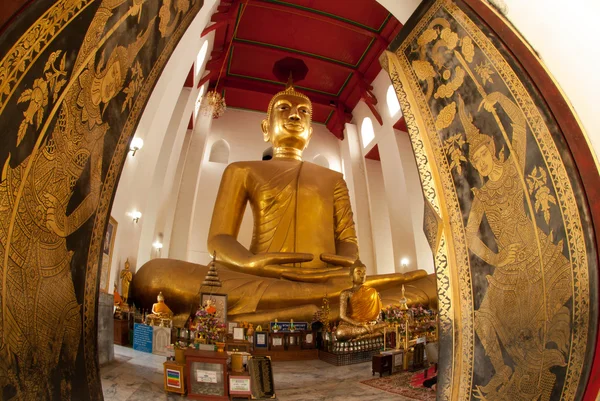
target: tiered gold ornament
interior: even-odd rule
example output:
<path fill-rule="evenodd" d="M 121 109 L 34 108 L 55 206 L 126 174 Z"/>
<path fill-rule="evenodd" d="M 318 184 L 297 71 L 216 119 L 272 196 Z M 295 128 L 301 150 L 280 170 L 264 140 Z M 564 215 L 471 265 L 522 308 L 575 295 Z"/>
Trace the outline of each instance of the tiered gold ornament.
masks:
<path fill-rule="evenodd" d="M 222 285 L 221 281 L 219 278 L 216 267 L 215 263 L 216 255 L 216 251 L 213 255 L 213 258 L 209 266 L 209 268 L 206 276 L 201 286 L 217 287 L 221 287 Z"/>

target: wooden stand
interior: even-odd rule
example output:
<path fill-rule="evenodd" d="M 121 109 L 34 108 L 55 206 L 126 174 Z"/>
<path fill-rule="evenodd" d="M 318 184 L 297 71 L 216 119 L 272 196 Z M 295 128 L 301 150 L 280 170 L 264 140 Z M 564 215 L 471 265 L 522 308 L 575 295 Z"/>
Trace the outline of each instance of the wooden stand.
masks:
<path fill-rule="evenodd" d="M 227 360 L 228 356 L 226 352 L 202 351 L 193 349 L 185 350 L 186 362 L 186 369 L 188 373 L 188 398 L 192 399 L 211 400 L 229 400 L 227 369 Z M 198 376 L 204 373 L 206 374 L 206 380 L 203 379 L 199 380 Z M 206 387 L 208 391 L 203 391 L 201 387 Z M 216 392 L 220 394 L 213 394 Z M 215 381 L 212 381 L 213 377 Z"/>
<path fill-rule="evenodd" d="M 114 343 L 120 345 L 125 345 L 123 346 L 129 345 L 129 324 L 128 320 L 114 319 Z"/>
<path fill-rule="evenodd" d="M 378 372 L 381 378 L 382 374 L 387 371 L 390 375 L 392 374 L 393 362 L 392 355 L 383 355 L 379 354 L 377 355 L 373 355 L 372 360 L 372 375 Z"/>
<path fill-rule="evenodd" d="M 247 341 L 231 340 L 227 340 L 226 343 L 225 350 L 228 351 L 235 351 L 251 353 L 253 348 L 251 342 Z"/>
<path fill-rule="evenodd" d="M 301 348 L 301 333 L 297 332 L 292 332 L 294 333 L 290 333 L 286 334 L 286 342 L 287 350 L 294 351 L 299 351 Z"/>

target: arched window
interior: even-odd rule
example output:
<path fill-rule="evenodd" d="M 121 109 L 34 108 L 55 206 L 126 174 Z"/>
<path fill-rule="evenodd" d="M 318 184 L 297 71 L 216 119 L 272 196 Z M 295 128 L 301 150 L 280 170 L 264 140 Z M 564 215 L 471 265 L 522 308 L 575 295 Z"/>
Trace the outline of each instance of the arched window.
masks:
<path fill-rule="evenodd" d="M 194 119 L 196 119 L 201 105 L 202 97 L 204 93 L 205 87 L 205 85 L 202 85 L 200 89 L 198 95 L 194 108 Z"/>
<path fill-rule="evenodd" d="M 326 157 L 323 157 L 325 156 L 318 154 L 320 155 L 315 156 L 313 160 L 314 163 L 320 166 L 327 168 L 329 168 L 329 162 Z"/>
<path fill-rule="evenodd" d="M 270 147 L 266 149 L 265 150 L 262 155 L 262 160 L 271 160 L 273 157 L 273 149 L 274 148 Z"/>
<path fill-rule="evenodd" d="M 209 41 L 205 40 L 197 57 L 195 65 L 195 75 L 198 75 L 202 67 L 207 53 L 208 46 L 208 42 Z"/>
<path fill-rule="evenodd" d="M 225 140 L 221 139 L 212 144 L 209 160 L 210 162 L 214 162 L 219 163 L 228 164 L 229 152 L 229 145 Z"/>
<path fill-rule="evenodd" d="M 390 85 L 387 92 L 386 99 L 390 116 L 393 117 L 400 111 L 400 105 L 395 91 L 393 87 L 393 85 Z"/>
<path fill-rule="evenodd" d="M 365 149 L 374 138 L 374 131 L 372 122 L 370 118 L 369 117 L 365 117 L 362 123 L 361 128 L 361 135 L 363 147 Z"/>

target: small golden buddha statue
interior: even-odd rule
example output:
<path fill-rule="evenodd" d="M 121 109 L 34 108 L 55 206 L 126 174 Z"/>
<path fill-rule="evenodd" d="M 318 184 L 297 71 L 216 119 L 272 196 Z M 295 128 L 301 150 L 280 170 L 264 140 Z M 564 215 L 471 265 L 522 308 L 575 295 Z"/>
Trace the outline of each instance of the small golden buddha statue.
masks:
<path fill-rule="evenodd" d="M 133 274 L 130 269 L 130 264 L 127 258 L 126 260 L 124 268 L 120 273 L 121 285 L 123 302 L 126 304 L 128 303 L 129 292 L 130 284 L 133 278 Z"/>
<path fill-rule="evenodd" d="M 169 307 L 165 304 L 164 299 L 162 292 L 160 292 L 157 297 L 158 302 L 153 304 L 152 309 L 152 314 L 147 315 L 147 319 L 155 322 L 161 319 L 170 319 L 173 317 L 173 313 Z"/>
<path fill-rule="evenodd" d="M 340 295 L 340 317 L 341 321 L 335 332 L 337 339 L 341 341 L 365 339 L 382 335 L 387 324 L 381 321 L 381 313 L 382 303 L 379 294 L 375 289 L 365 285 L 366 277 L 366 266 L 357 259 L 351 271 L 351 274 L 353 286 L 349 289 L 343 291 Z"/>
<path fill-rule="evenodd" d="M 272 98 L 261 126 L 265 141 L 273 143 L 273 160 L 233 162 L 224 171 L 218 192 L 208 237 L 208 249 L 210 253 L 216 252 L 222 286 L 219 290 L 228 295 L 228 318 L 256 323 L 293 317 L 300 321 L 309 321 L 318 310 L 324 294 L 328 294 L 331 302 L 332 319 L 336 317 L 338 296 L 347 287 L 350 268 L 358 257 L 357 238 L 347 186 L 341 173 L 302 160 L 302 154 L 309 142 L 312 134 L 311 122 L 312 104 L 307 96 L 297 91 L 291 85 Z M 137 303 L 149 305 L 149 295 L 160 291 L 168 294 L 172 308 L 185 315 L 196 302 L 198 291 L 208 270 L 206 266 L 170 259 L 155 259 L 148 262 L 137 271 L 133 281 L 132 294 Z M 413 301 L 428 304 L 437 297 L 435 279 L 427 276 L 425 271 L 381 275 L 369 278 L 369 287 L 377 288 L 390 303 L 397 299 L 400 285 L 407 281 L 422 280 L 420 284 L 412 283 L 416 290 Z M 245 209 L 249 204 L 253 211 L 254 223 L 252 242 L 248 249 L 237 240 Z M 385 297 L 387 289 L 390 297 Z"/>

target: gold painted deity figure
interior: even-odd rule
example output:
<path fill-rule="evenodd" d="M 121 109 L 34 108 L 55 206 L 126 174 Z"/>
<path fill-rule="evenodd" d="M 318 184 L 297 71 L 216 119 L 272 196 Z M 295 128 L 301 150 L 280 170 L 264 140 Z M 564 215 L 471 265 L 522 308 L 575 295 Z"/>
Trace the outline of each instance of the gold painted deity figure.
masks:
<path fill-rule="evenodd" d="M 129 291 L 130 284 L 133 278 L 133 274 L 130 269 L 130 262 L 126 258 L 125 267 L 120 273 L 121 282 L 121 286 L 123 302 L 126 304 L 128 303 Z"/>
<path fill-rule="evenodd" d="M 366 277 L 366 266 L 358 259 L 351 268 L 352 287 L 341 292 L 340 297 L 340 317 L 341 321 L 336 330 L 336 338 L 340 341 L 357 340 L 381 336 L 387 324 L 381 320 L 382 301 L 377 290 L 365 285 Z"/>
<path fill-rule="evenodd" d="M 2 171 L 0 182 L 0 260 L 3 277 L 0 304 L 0 388 L 11 386 L 18 390 L 16 397 L 20 399 L 50 399 L 60 394 L 61 399 L 71 399 L 70 367 L 74 365 L 82 334 L 81 309 L 73 286 L 72 269 L 82 268 L 71 264 L 73 253 L 68 247 L 66 238 L 84 225 L 97 210 L 101 190 L 105 135 L 111 128 L 103 117 L 104 108 L 122 91 L 129 70 L 153 29 L 153 22 L 128 46 L 116 46 L 105 56 L 93 57 L 106 25 L 114 11 L 124 0 L 101 2 L 72 67 L 72 71 L 83 71 L 66 86 L 62 103 L 54 105 L 57 109 L 57 118 L 50 131 L 40 131 L 39 136 L 46 135 L 40 147 L 36 149 L 18 165 L 12 166 L 9 157 Z M 48 90 L 49 85 L 40 78 L 36 82 L 25 117 L 27 121 L 32 112 L 42 117 L 44 108 L 52 94 Z M 85 170 L 90 180 L 81 180 L 85 184 L 75 204 L 72 196 Z M 61 388 L 54 388 L 47 379 L 52 376 L 62 377 Z M 49 64 L 60 55 L 58 50 L 49 57 Z M 27 133 L 27 125 L 23 126 L 18 141 Z M 65 70 L 58 75 L 67 75 Z"/>
<path fill-rule="evenodd" d="M 529 204 L 530 216 L 526 211 L 528 201 L 523 176 L 526 152 L 526 119 L 518 107 L 502 93 L 496 91 L 486 96 L 481 105 L 488 112 L 493 113 L 498 105 L 502 108 L 512 123 L 512 138 L 509 148 L 511 153 L 505 161 L 497 156 L 493 138 L 479 132 L 465 106 L 459 97 L 459 116 L 466 133 L 469 150 L 469 160 L 485 181 L 481 188 L 473 188 L 474 197 L 467 224 L 466 233 L 469 249 L 482 260 L 495 268 L 492 274 L 487 276 L 488 287 L 480 307 L 475 313 L 475 330 L 496 372 L 486 386 L 477 386 L 477 395 L 489 400 L 519 400 L 530 399 L 549 400 L 556 377 L 550 370 L 553 366 L 564 366 L 568 350 L 570 325 L 570 312 L 565 304 L 571 296 L 571 280 L 570 263 L 564 255 L 562 241 L 554 245 L 552 238 L 538 227 L 532 219 L 534 212 Z M 498 251 L 492 251 L 478 235 L 484 215 L 491 229 Z M 514 368 L 505 363 L 502 347 L 512 360 Z"/>
<path fill-rule="evenodd" d="M 302 154 L 312 135 L 311 119 L 312 105 L 307 96 L 288 86 L 286 90 L 276 94 L 270 102 L 267 117 L 262 123 L 264 140 L 273 143 L 274 155 L 273 160 L 235 162 L 226 167 L 218 192 L 208 238 L 208 249 L 210 253 L 216 252 L 222 286 L 221 291 L 228 295 L 228 317 L 240 321 L 247 321 L 256 324 L 277 319 L 311 320 L 326 293 L 335 307 L 340 294 L 348 285 L 347 279 L 351 266 L 358 257 L 357 239 L 347 187 L 342 174 L 302 160 Z M 141 267 L 134 277 L 132 290 L 136 303 L 149 305 L 149 295 L 159 290 L 167 293 L 176 312 L 187 313 L 192 305 L 197 304 L 197 294 L 207 270 L 205 266 L 169 259 L 154 259 Z M 423 270 L 404 274 L 387 274 L 369 278 L 368 285 L 381 291 L 391 290 L 394 300 L 400 284 L 421 278 L 413 297 L 416 301 L 427 303 L 437 298 L 435 285 Z M 248 250 L 237 239 L 245 209 L 248 205 L 252 208 L 254 220 L 253 239 Z"/>

